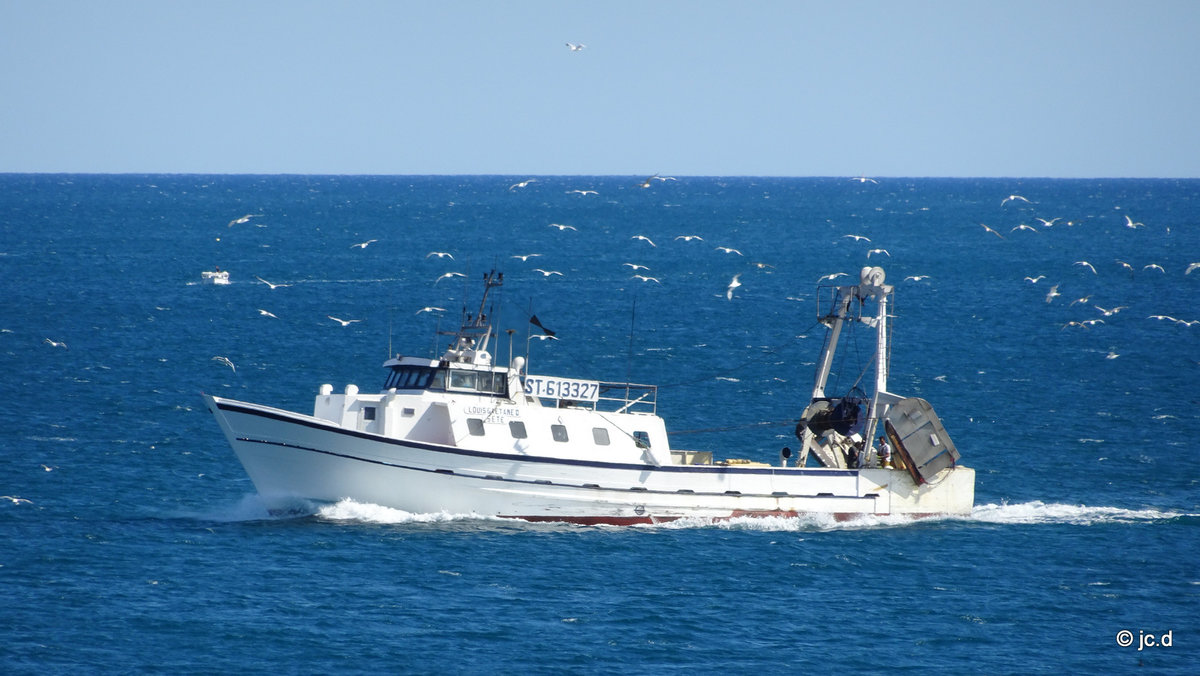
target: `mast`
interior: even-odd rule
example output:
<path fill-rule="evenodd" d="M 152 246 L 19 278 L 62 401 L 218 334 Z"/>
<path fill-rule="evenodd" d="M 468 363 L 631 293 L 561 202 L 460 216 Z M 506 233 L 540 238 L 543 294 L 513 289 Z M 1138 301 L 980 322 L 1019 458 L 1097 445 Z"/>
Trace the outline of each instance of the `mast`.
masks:
<path fill-rule="evenodd" d="M 452 344 L 443 357 L 444 360 L 484 365 L 491 365 L 491 354 L 487 351 L 492 335 L 492 328 L 489 315 L 486 311 L 490 290 L 503 284 L 503 274 L 493 270 L 483 275 L 484 291 L 481 298 L 478 311 L 474 315 L 465 314 L 459 330 L 453 334 L 455 338 Z"/>

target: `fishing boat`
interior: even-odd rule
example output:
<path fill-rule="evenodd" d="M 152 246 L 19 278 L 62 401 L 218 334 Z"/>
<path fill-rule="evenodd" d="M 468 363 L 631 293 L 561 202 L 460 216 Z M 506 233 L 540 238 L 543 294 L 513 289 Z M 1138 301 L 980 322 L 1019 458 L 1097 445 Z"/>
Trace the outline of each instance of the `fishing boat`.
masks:
<path fill-rule="evenodd" d="M 218 267 L 213 271 L 202 271 L 201 276 L 202 282 L 206 284 L 222 285 L 226 285 L 230 284 L 230 276 L 228 271 L 223 271 Z"/>
<path fill-rule="evenodd" d="M 709 520 L 827 514 L 842 520 L 863 515 L 934 515 L 970 513 L 974 498 L 974 470 L 959 464 L 959 453 L 930 405 L 924 399 L 898 396 L 887 391 L 890 349 L 889 304 L 893 291 L 880 267 L 863 268 L 858 284 L 822 287 L 821 320 L 828 329 L 810 401 L 795 426 L 799 450 L 733 449 L 739 457 L 714 457 L 714 451 L 675 449 L 658 410 L 655 385 L 529 374 L 526 356 L 511 357 L 507 366 L 495 363 L 489 347 L 496 335 L 490 320 L 489 294 L 504 283 L 502 273 L 486 273 L 478 312 L 466 314 L 443 354 L 433 358 L 397 354 L 382 363 L 386 373 L 381 391 L 365 393 L 352 383 L 336 394 L 329 383 L 319 386 L 312 415 L 205 394 L 205 400 L 257 490 L 269 507 L 351 500 L 412 512 L 616 525 L 656 523 L 686 518 Z M 876 336 L 874 392 L 832 396 L 826 391 L 839 338 L 847 325 L 864 326 Z M 531 322 L 552 337 L 534 315 Z M 873 444 L 876 431 L 887 444 Z"/>

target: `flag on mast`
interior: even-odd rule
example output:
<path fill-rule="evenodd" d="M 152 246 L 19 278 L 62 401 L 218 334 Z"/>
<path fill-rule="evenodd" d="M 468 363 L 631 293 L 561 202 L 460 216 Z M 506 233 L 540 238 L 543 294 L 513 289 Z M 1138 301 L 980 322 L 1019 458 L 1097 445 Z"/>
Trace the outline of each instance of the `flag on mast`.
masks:
<path fill-rule="evenodd" d="M 550 336 L 555 336 L 556 332 L 545 327 L 538 319 L 536 315 L 531 315 L 529 322 L 543 331 L 545 335 Z"/>

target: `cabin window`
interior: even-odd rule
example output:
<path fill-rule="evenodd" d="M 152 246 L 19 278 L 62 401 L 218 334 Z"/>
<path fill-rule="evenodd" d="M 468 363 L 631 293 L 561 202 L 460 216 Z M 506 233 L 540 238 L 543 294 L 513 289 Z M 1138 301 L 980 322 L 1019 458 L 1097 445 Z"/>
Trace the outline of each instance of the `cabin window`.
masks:
<path fill-rule="evenodd" d="M 362 408 L 362 414 L 363 420 L 368 421 L 374 421 L 376 418 L 376 407 L 372 407 L 368 406 Z"/>
<path fill-rule="evenodd" d="M 610 440 L 607 428 L 598 428 L 592 428 L 595 445 L 606 446 L 610 444 Z"/>
<path fill-rule="evenodd" d="M 510 432 L 513 438 L 518 439 L 523 439 L 527 438 L 527 434 L 525 426 L 522 421 L 510 421 L 509 424 Z"/>
<path fill-rule="evenodd" d="M 634 431 L 633 436 L 636 444 L 638 448 L 650 448 L 650 438 L 648 433 L 644 431 Z"/>
<path fill-rule="evenodd" d="M 564 425 L 555 424 L 551 426 L 552 435 L 554 440 L 557 442 L 568 442 L 569 440 L 567 430 Z"/>
<path fill-rule="evenodd" d="M 467 418 L 467 424 L 469 433 L 473 436 L 484 436 L 484 424 L 482 419 L 472 418 Z"/>

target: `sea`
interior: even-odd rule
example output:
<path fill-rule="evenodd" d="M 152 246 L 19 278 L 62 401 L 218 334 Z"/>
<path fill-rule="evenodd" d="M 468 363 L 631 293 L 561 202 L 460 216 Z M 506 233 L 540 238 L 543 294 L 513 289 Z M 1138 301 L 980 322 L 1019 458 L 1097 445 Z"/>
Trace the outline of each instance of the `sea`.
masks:
<path fill-rule="evenodd" d="M 1200 180 L 989 178 L 985 179 L 576 176 L 0 175 L 0 422 L 0 671 L 6 673 L 368 674 L 1195 673 L 1200 657 L 1200 268 Z M 281 513 L 266 509 L 201 399 L 205 392 L 309 413 L 321 384 L 379 390 L 389 354 L 437 355 L 464 313 L 477 313 L 483 275 L 494 269 L 505 276 L 487 311 L 501 331 L 496 358 L 527 357 L 533 374 L 654 384 L 674 447 L 775 463 L 811 395 L 829 283 L 854 283 L 864 266 L 881 266 L 894 288 L 890 390 L 930 401 L 978 483 L 970 516 L 833 520 L 822 515 L 619 527 L 524 522 L 445 513 L 410 513 L 349 500 Z M 838 395 L 869 388 L 874 343 L 854 333 L 835 359 L 829 390 Z M 202 284 L 202 271 L 229 271 L 229 285 Z M 558 340 L 530 340 L 533 316 Z"/>

